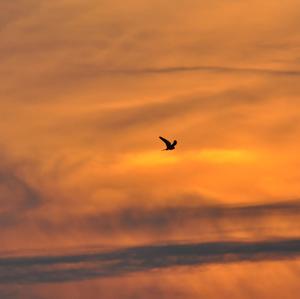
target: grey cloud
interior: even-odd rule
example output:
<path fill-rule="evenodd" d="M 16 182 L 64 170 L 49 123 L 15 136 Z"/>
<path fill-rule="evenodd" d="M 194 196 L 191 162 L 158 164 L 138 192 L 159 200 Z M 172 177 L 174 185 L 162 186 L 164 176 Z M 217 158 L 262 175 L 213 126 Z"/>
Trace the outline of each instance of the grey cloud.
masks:
<path fill-rule="evenodd" d="M 213 235 L 230 235 L 231 232 L 245 232 L 263 235 L 266 229 L 272 232 L 272 227 L 268 226 L 268 220 L 275 219 L 282 221 L 287 220 L 291 223 L 291 219 L 294 219 L 294 224 L 290 225 L 296 229 L 300 227 L 295 223 L 299 222 L 300 208 L 300 201 L 296 200 L 269 204 L 242 206 L 215 204 L 204 204 L 191 207 L 180 205 L 173 207 L 171 206 L 151 208 L 137 207 L 125 208 L 119 211 L 107 213 L 99 212 L 99 213 L 74 216 L 68 216 L 56 222 L 51 219 L 37 219 L 37 223 L 42 227 L 43 231 L 51 233 L 60 231 L 69 232 L 73 231 L 82 232 L 87 231 L 104 236 L 109 236 L 121 233 L 123 234 L 138 235 L 148 234 L 157 237 L 169 235 L 170 236 L 174 235 L 187 238 L 201 233 L 203 236 L 208 234 Z M 276 229 L 279 234 L 280 223 Z"/>
<path fill-rule="evenodd" d="M 25 217 L 26 212 L 34 210 L 39 207 L 43 201 L 43 197 L 37 189 L 27 182 L 23 175 L 19 174 L 19 170 L 17 165 L 7 163 L 0 166 L 0 205 L 1 203 L 0 212 L 0 225 L 1 229 L 15 224 Z M 6 155 L 1 155 L 3 159 L 7 159 Z"/>
<path fill-rule="evenodd" d="M 178 266 L 202 266 L 212 264 L 220 264 L 241 262 L 245 261 L 252 262 L 272 260 L 292 259 L 297 258 L 300 254 L 300 239 L 290 239 L 286 240 L 267 240 L 256 242 L 220 242 L 198 243 L 151 245 L 141 246 L 103 252 L 83 253 L 72 253 L 68 255 L 16 257 L 2 257 L 0 260 L 0 284 L 31 284 L 40 283 L 63 282 L 85 280 L 96 278 L 120 276 L 143 271 L 168 268 Z"/>

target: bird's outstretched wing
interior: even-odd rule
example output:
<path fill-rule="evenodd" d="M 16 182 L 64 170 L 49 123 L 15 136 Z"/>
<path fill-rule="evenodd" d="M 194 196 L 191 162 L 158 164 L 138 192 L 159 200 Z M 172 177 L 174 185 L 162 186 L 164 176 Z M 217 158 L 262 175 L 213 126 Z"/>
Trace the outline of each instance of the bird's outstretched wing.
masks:
<path fill-rule="evenodd" d="M 177 144 L 177 140 L 174 140 L 172 144 L 172 146 L 175 146 Z"/>
<path fill-rule="evenodd" d="M 165 143 L 167 147 L 171 146 L 171 142 L 164 138 L 160 136 L 158 137 Z"/>

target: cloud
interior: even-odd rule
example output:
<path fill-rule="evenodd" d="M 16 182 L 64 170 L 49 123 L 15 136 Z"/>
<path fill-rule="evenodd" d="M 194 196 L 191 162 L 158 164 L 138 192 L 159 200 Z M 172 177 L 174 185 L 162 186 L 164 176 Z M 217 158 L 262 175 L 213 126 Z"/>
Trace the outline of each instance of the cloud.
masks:
<path fill-rule="evenodd" d="M 289 70 L 290 65 L 279 65 L 277 70 L 272 64 L 270 69 L 262 67 L 280 55 L 275 51 L 282 48 L 282 44 L 295 45 L 288 38 L 294 34 L 293 26 L 288 27 L 285 17 L 292 18 L 292 12 L 297 10 L 295 3 L 289 3 L 289 9 L 282 5 L 282 15 L 277 16 L 277 5 L 271 5 L 269 12 L 270 20 L 260 13 L 256 19 L 250 18 L 249 8 L 241 4 L 234 4 L 241 8 L 239 14 L 230 6 L 217 2 L 208 4 L 192 1 L 188 4 L 184 3 L 176 3 L 176 13 L 173 4 L 156 2 L 151 5 L 146 1 L 132 1 L 126 5 L 120 3 L 116 6 L 108 2 L 91 1 L 87 3 L 80 1 L 73 2 L 65 0 L 58 3 L 50 3 L 33 0 L 28 1 L 20 0 L 1 4 L 2 10 L 8 12 L 3 16 L 2 45 L 0 51 L 3 58 L 2 67 L 3 71 L 2 78 L 4 83 L 1 87 L 4 96 L 9 95 L 9 100 L 26 99 L 26 103 L 63 97 L 67 94 L 87 94 L 91 80 L 102 89 L 109 85 L 110 92 L 127 84 L 107 77 L 118 75 L 167 74 L 199 71 L 223 73 L 287 76 L 298 76 L 299 70 Z M 282 58 L 297 56 L 297 48 L 293 53 L 285 52 Z M 258 30 L 260 34 L 253 34 L 255 28 L 262 28 L 262 22 L 268 33 Z M 274 46 L 260 49 L 265 42 Z M 285 34 L 278 30 L 285 23 Z M 243 67 L 245 61 L 254 67 Z M 240 29 L 236 30 L 236 23 L 239 19 Z M 227 67 L 225 61 L 229 61 L 233 64 Z M 200 18 L 198 13 L 205 11 Z M 180 28 L 176 27 L 178 23 L 182 24 Z M 180 60 L 183 65 L 176 65 Z M 193 22 L 189 22 L 188 14 Z M 202 65 L 204 61 L 209 65 Z M 233 33 L 236 38 L 232 38 Z"/>
<path fill-rule="evenodd" d="M 201 243 L 154 245 L 149 245 L 109 251 L 105 252 L 81 253 L 72 253 L 68 255 L 13 257 L 2 257 L 0 260 L 0 284 L 40 283 L 63 282 L 85 280 L 95 278 L 120 276 L 143 271 L 181 266 L 200 266 L 212 264 L 220 264 L 241 262 L 246 261 L 255 262 L 260 261 L 290 259 L 297 258 L 300 254 L 300 239 L 290 239 L 286 240 L 268 240 L 256 242 L 221 242 Z"/>
<path fill-rule="evenodd" d="M 133 206 L 110 212 L 82 213 L 74 215 L 70 214 L 58 219 L 49 218 L 45 214 L 43 218 L 36 217 L 35 224 L 41 227 L 44 232 L 52 235 L 56 233 L 63 233 L 84 234 L 87 232 L 95 236 L 100 236 L 105 239 L 109 239 L 113 236 L 134 236 L 138 239 L 161 240 L 166 238 L 171 239 L 198 239 L 200 234 L 203 238 L 218 238 L 229 237 L 237 233 L 245 234 L 244 236 L 266 237 L 270 234 L 281 236 L 285 235 L 292 236 L 298 236 L 300 227 L 298 224 L 300 212 L 300 201 L 298 200 L 266 204 L 248 205 L 235 205 L 212 203 L 208 203 L 210 200 L 202 200 L 188 196 L 181 198 L 181 203 L 167 204 L 163 206 L 146 207 L 140 206 Z M 198 201 L 198 203 L 189 206 L 181 204 L 183 201 Z M 170 203 L 177 199 L 169 198 Z M 276 219 L 276 226 L 272 223 Z M 288 233 L 285 229 L 290 228 Z"/>
<path fill-rule="evenodd" d="M 276 69 L 243 67 L 227 66 L 220 66 L 222 65 L 214 66 L 197 65 L 191 66 L 179 66 L 161 67 L 153 68 L 155 67 L 150 67 L 131 69 L 101 69 L 101 67 L 90 65 L 91 66 L 85 65 L 87 66 L 82 65 L 82 67 L 78 66 L 78 72 L 82 77 L 86 72 L 86 76 L 90 75 L 94 77 L 104 75 L 153 75 L 178 73 L 195 72 L 213 72 L 211 73 L 233 74 L 242 75 L 240 74 L 251 75 L 274 76 L 300 76 L 300 70 L 286 69 Z"/>
<path fill-rule="evenodd" d="M 240 121 L 245 119 L 240 116 L 244 114 L 249 116 L 248 112 L 255 107 L 267 103 L 275 92 L 273 88 L 269 85 L 262 86 L 253 86 L 245 88 L 240 87 L 219 91 L 212 91 L 208 93 L 201 93 L 197 92 L 148 102 L 145 103 L 114 108 L 107 108 L 88 111 L 75 119 L 69 119 L 68 123 L 57 123 L 65 130 L 73 130 L 75 128 L 82 132 L 88 129 L 93 135 L 95 130 L 99 135 L 118 135 L 118 139 L 112 138 L 107 138 L 107 147 L 110 142 L 120 142 L 123 138 L 124 131 L 127 131 L 126 139 L 130 138 L 132 133 L 136 133 L 142 129 L 156 131 L 168 126 L 172 127 L 174 131 L 183 126 L 177 119 L 181 119 L 191 122 L 197 119 L 204 122 L 202 126 L 213 128 L 216 126 L 216 118 L 220 118 L 223 123 L 228 126 L 233 122 L 237 125 Z M 144 139 L 145 134 L 140 134 L 140 138 Z M 236 115 L 237 109 L 240 109 L 240 114 Z"/>
<path fill-rule="evenodd" d="M 4 162 L 0 165 L 0 205 L 1 203 L 0 212 L 0 225 L 2 229 L 15 224 L 23 219 L 24 220 L 26 213 L 35 210 L 39 208 L 43 202 L 43 198 L 40 192 L 35 187 L 30 184 L 23 174 L 21 174 L 21 167 L 16 163 L 11 163 L 7 161 L 8 157 L 1 152 L 1 156 Z"/>

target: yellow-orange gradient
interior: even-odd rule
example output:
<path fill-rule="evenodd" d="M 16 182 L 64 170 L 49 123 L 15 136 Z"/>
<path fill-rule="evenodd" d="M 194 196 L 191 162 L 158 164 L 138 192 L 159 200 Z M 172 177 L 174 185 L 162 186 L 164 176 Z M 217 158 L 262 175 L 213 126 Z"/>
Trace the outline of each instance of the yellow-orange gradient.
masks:
<path fill-rule="evenodd" d="M 299 48 L 300 2 L 293 0 L 282 1 L 234 0 L 216 1 L 116 0 L 112 1 L 80 0 L 16 0 L 0 2 L 0 116 L 0 229 L 1 235 L 0 298 L 126 298 L 237 298 L 298 298 L 300 294 L 299 278 L 300 232 L 300 71 Z M 161 151 L 164 147 L 158 136 L 179 140 L 175 151 Z M 180 253 L 181 244 L 186 244 L 188 252 Z M 213 255 L 207 258 L 203 248 Z M 191 250 L 197 244 L 197 255 Z M 250 251 L 245 254 L 245 241 Z"/>

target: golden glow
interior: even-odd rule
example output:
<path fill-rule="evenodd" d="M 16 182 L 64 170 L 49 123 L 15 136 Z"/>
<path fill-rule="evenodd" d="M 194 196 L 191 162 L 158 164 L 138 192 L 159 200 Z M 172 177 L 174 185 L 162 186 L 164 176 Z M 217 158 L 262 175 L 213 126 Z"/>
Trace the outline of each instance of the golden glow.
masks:
<path fill-rule="evenodd" d="M 137 153 L 128 155 L 125 159 L 125 164 L 132 165 L 148 166 L 155 167 L 159 165 L 179 163 L 182 159 L 179 155 L 173 154 L 175 155 L 169 155 L 163 152 L 155 151 L 157 152 L 151 151 L 153 152 Z"/>
<path fill-rule="evenodd" d="M 180 163 L 199 162 L 211 163 L 215 164 L 238 163 L 236 164 L 245 163 L 250 163 L 255 162 L 256 156 L 253 152 L 245 150 L 232 149 L 203 149 L 205 150 L 193 151 L 186 151 L 182 153 L 178 150 L 170 151 L 156 151 L 128 154 L 124 159 L 124 165 L 133 166 L 141 166 L 156 167 L 160 165 L 176 164 Z"/>
<path fill-rule="evenodd" d="M 250 163 L 255 161 L 255 155 L 253 152 L 245 150 L 232 149 L 206 149 L 208 150 L 203 150 L 198 153 L 194 153 L 194 155 L 192 155 L 192 159 L 193 159 L 206 162 L 217 163 Z"/>

